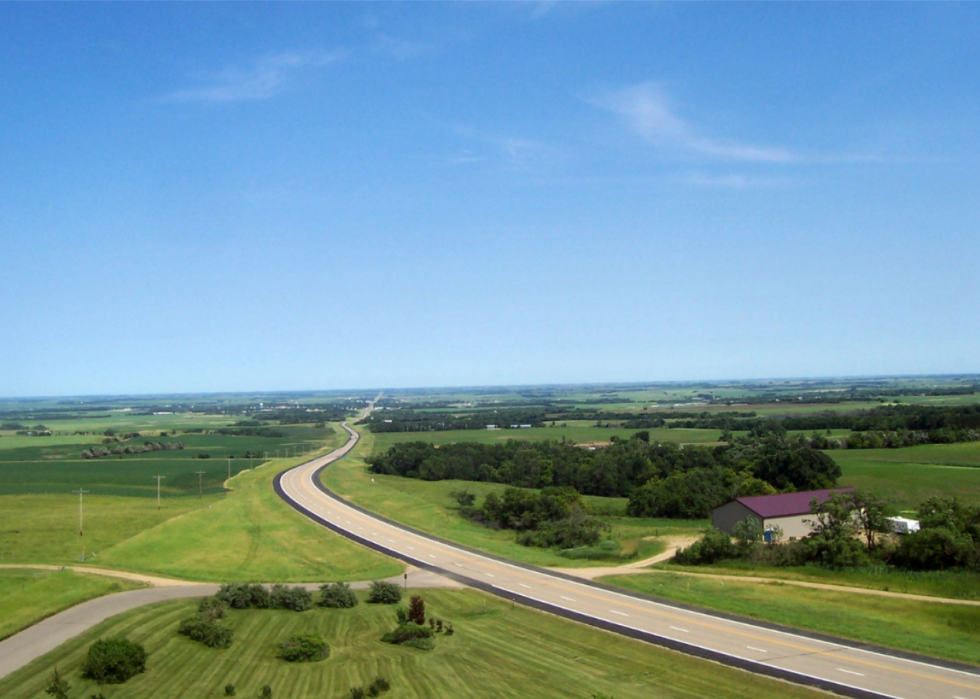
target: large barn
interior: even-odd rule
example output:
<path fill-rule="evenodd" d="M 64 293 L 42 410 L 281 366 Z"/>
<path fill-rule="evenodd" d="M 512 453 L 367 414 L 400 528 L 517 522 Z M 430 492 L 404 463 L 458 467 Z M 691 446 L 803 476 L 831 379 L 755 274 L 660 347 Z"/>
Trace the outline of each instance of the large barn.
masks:
<path fill-rule="evenodd" d="M 783 531 L 783 537 L 791 540 L 804 537 L 812 532 L 808 520 L 812 520 L 810 503 L 815 497 L 820 504 L 827 501 L 833 492 L 849 492 L 853 488 L 838 488 L 760 496 L 742 497 L 713 509 L 711 513 L 712 525 L 722 531 L 732 534 L 735 525 L 749 517 L 753 517 L 761 522 L 764 532 L 777 526 Z"/>

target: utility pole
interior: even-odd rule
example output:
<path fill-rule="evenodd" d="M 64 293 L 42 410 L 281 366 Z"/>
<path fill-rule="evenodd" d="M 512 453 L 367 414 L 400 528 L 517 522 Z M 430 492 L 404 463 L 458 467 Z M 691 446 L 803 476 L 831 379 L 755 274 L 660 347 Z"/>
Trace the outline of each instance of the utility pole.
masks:
<path fill-rule="evenodd" d="M 158 511 L 160 508 L 160 488 L 161 480 L 165 478 L 165 476 L 158 475 L 153 477 L 157 479 L 157 499 Z"/>
<path fill-rule="evenodd" d="M 199 476 L 199 498 L 203 497 L 202 496 L 202 478 L 205 471 L 198 471 L 196 472 Z"/>
<path fill-rule="evenodd" d="M 83 494 L 91 492 L 80 488 L 78 491 L 72 491 L 73 494 L 76 493 L 79 495 L 79 535 L 82 536 L 83 534 L 83 511 L 82 502 Z"/>
<path fill-rule="evenodd" d="M 253 456 L 251 452 L 249 454 L 249 470 L 252 470 L 253 466 Z"/>
<path fill-rule="evenodd" d="M 231 459 L 230 455 L 227 459 L 228 475 L 228 479 L 232 478 L 231 477 L 231 466 L 230 461 L 231 463 Z"/>

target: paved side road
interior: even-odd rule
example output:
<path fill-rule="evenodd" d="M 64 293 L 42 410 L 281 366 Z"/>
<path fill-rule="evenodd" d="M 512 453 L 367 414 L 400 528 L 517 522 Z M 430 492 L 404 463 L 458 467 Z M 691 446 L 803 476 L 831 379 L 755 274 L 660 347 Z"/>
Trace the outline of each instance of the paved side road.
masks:
<path fill-rule="evenodd" d="M 414 530 L 347 503 L 318 483 L 317 472 L 350 451 L 359 436 L 344 424 L 351 437 L 347 445 L 336 451 L 285 472 L 277 478 L 276 491 L 296 508 L 318 522 L 366 546 L 427 569 L 442 572 L 470 586 L 550 612 L 620 634 L 755 672 L 863 699 L 885 697 L 907 699 L 980 699 L 980 670 L 965 665 L 936 660 L 734 617 L 631 593 L 549 570 L 521 564 L 464 547 Z"/>
<path fill-rule="evenodd" d="M 121 592 L 94 599 L 78 605 L 42 621 L 0 642 L 0 679 L 105 620 L 121 613 L 146 605 L 164 601 L 208 596 L 218 592 L 218 584 L 181 582 L 178 584 Z M 458 587 L 459 583 L 433 572 L 408 568 L 408 583 L 414 588 Z M 367 589 L 371 581 L 349 583 L 353 589 Z M 320 583 L 310 583 L 303 585 L 312 591 L 319 589 Z M 402 585 L 402 575 L 388 579 Z"/>

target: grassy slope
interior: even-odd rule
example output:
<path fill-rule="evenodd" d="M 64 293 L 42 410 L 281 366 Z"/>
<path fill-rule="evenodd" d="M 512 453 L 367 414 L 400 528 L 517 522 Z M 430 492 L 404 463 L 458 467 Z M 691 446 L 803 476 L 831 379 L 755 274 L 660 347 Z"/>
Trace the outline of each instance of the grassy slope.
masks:
<path fill-rule="evenodd" d="M 141 587 L 138 583 L 93 575 L 77 574 L 69 570 L 51 571 L 20 569 L 0 569 L 0 640 L 74 605 L 113 592 L 134 589 Z"/>
<path fill-rule="evenodd" d="M 547 550 L 526 547 L 515 544 L 515 532 L 490 529 L 463 519 L 457 513 L 449 492 L 466 488 L 477 496 L 477 503 L 490 490 L 503 491 L 504 485 L 456 481 L 430 482 L 396 476 L 371 475 L 367 471 L 362 457 L 381 446 L 375 442 L 375 436 L 364 429 L 360 444 L 350 456 L 326 468 L 321 475 L 324 484 L 340 495 L 370 510 L 423 531 L 473 547 L 535 565 L 567 567 L 589 565 L 608 565 L 608 562 L 593 562 L 567 559 Z M 605 517 L 613 526 L 612 536 L 623 540 L 627 550 L 639 544 L 641 555 L 654 555 L 660 546 L 656 543 L 641 541 L 648 536 L 696 533 L 700 522 L 614 517 Z M 604 498 L 589 498 L 593 503 L 614 506 L 621 505 L 620 499 Z"/>
<path fill-rule="evenodd" d="M 777 583 L 759 584 L 715 580 L 659 573 L 601 578 L 603 582 L 669 599 L 785 625 L 920 653 L 980 665 L 980 638 L 975 631 L 980 625 L 980 607 L 968 607 L 796 587 Z"/>
<path fill-rule="evenodd" d="M 280 464 L 270 464 L 236 476 L 228 485 L 235 490 L 212 506 L 163 523 L 108 549 L 98 560 L 103 565 L 198 580 L 221 581 L 228 580 L 278 582 L 373 579 L 397 575 L 402 569 L 401 564 L 349 541 L 313 523 L 282 502 L 271 488 L 275 473 L 296 464 L 284 461 Z"/>
<path fill-rule="evenodd" d="M 967 504 L 980 504 L 980 442 L 945 445 L 929 445 L 897 449 L 826 451 L 841 467 L 843 474 L 839 484 L 857 486 L 871 490 L 888 502 L 902 509 L 913 509 L 923 500 L 932 496 L 957 496 Z"/>
<path fill-rule="evenodd" d="M 275 697 L 328 699 L 346 697 L 351 686 L 365 685 L 380 673 L 392 682 L 391 699 L 462 697 L 589 697 L 597 691 L 622 699 L 656 696 L 664 699 L 715 696 L 722 686 L 726 697 L 753 699 L 799 699 L 820 696 L 817 692 L 754 676 L 619 637 L 507 603 L 472 591 L 424 590 L 428 613 L 455 623 L 456 635 L 438 638 L 435 650 L 427 652 L 381 644 L 378 637 L 393 625 L 393 609 L 363 604 L 352 610 L 315 610 L 301 614 L 271 611 L 232 612 L 228 622 L 236 631 L 232 650 L 211 650 L 176 635 L 177 620 L 194 610 L 194 602 L 167 602 L 114 617 L 0 682 L 0 695 L 12 699 L 39 697 L 52 669 L 57 666 L 73 685 L 72 696 L 87 696 L 97 691 L 95 684 L 80 679 L 78 669 L 88 645 L 96 638 L 121 633 L 145 645 L 149 655 L 148 672 L 123 685 L 110 688 L 113 699 L 152 697 L 159 699 L 220 697 L 227 682 L 235 684 L 238 697 L 256 697 L 264 684 L 271 684 Z M 290 665 L 274 659 L 275 643 L 292 634 L 311 631 L 321 633 L 331 646 L 331 656 L 321 663 Z"/>

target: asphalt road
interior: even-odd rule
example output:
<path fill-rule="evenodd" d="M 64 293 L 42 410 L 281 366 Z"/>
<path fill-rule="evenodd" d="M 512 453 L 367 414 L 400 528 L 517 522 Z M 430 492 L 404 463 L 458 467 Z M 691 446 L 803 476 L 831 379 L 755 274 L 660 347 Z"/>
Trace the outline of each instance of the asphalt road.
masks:
<path fill-rule="evenodd" d="M 276 479 L 276 490 L 289 504 L 327 527 L 365 545 L 415 565 L 448 575 L 463 583 L 509 599 L 631 637 L 759 673 L 817 687 L 854 697 L 889 697 L 905 699 L 980 699 L 980 672 L 974 668 L 795 631 L 656 600 L 543 569 L 512 562 L 417 532 L 351 505 L 327 490 L 314 476 L 319 470 L 347 454 L 356 444 L 358 434 L 345 425 L 352 438 L 336 451 L 283 473 Z"/>

